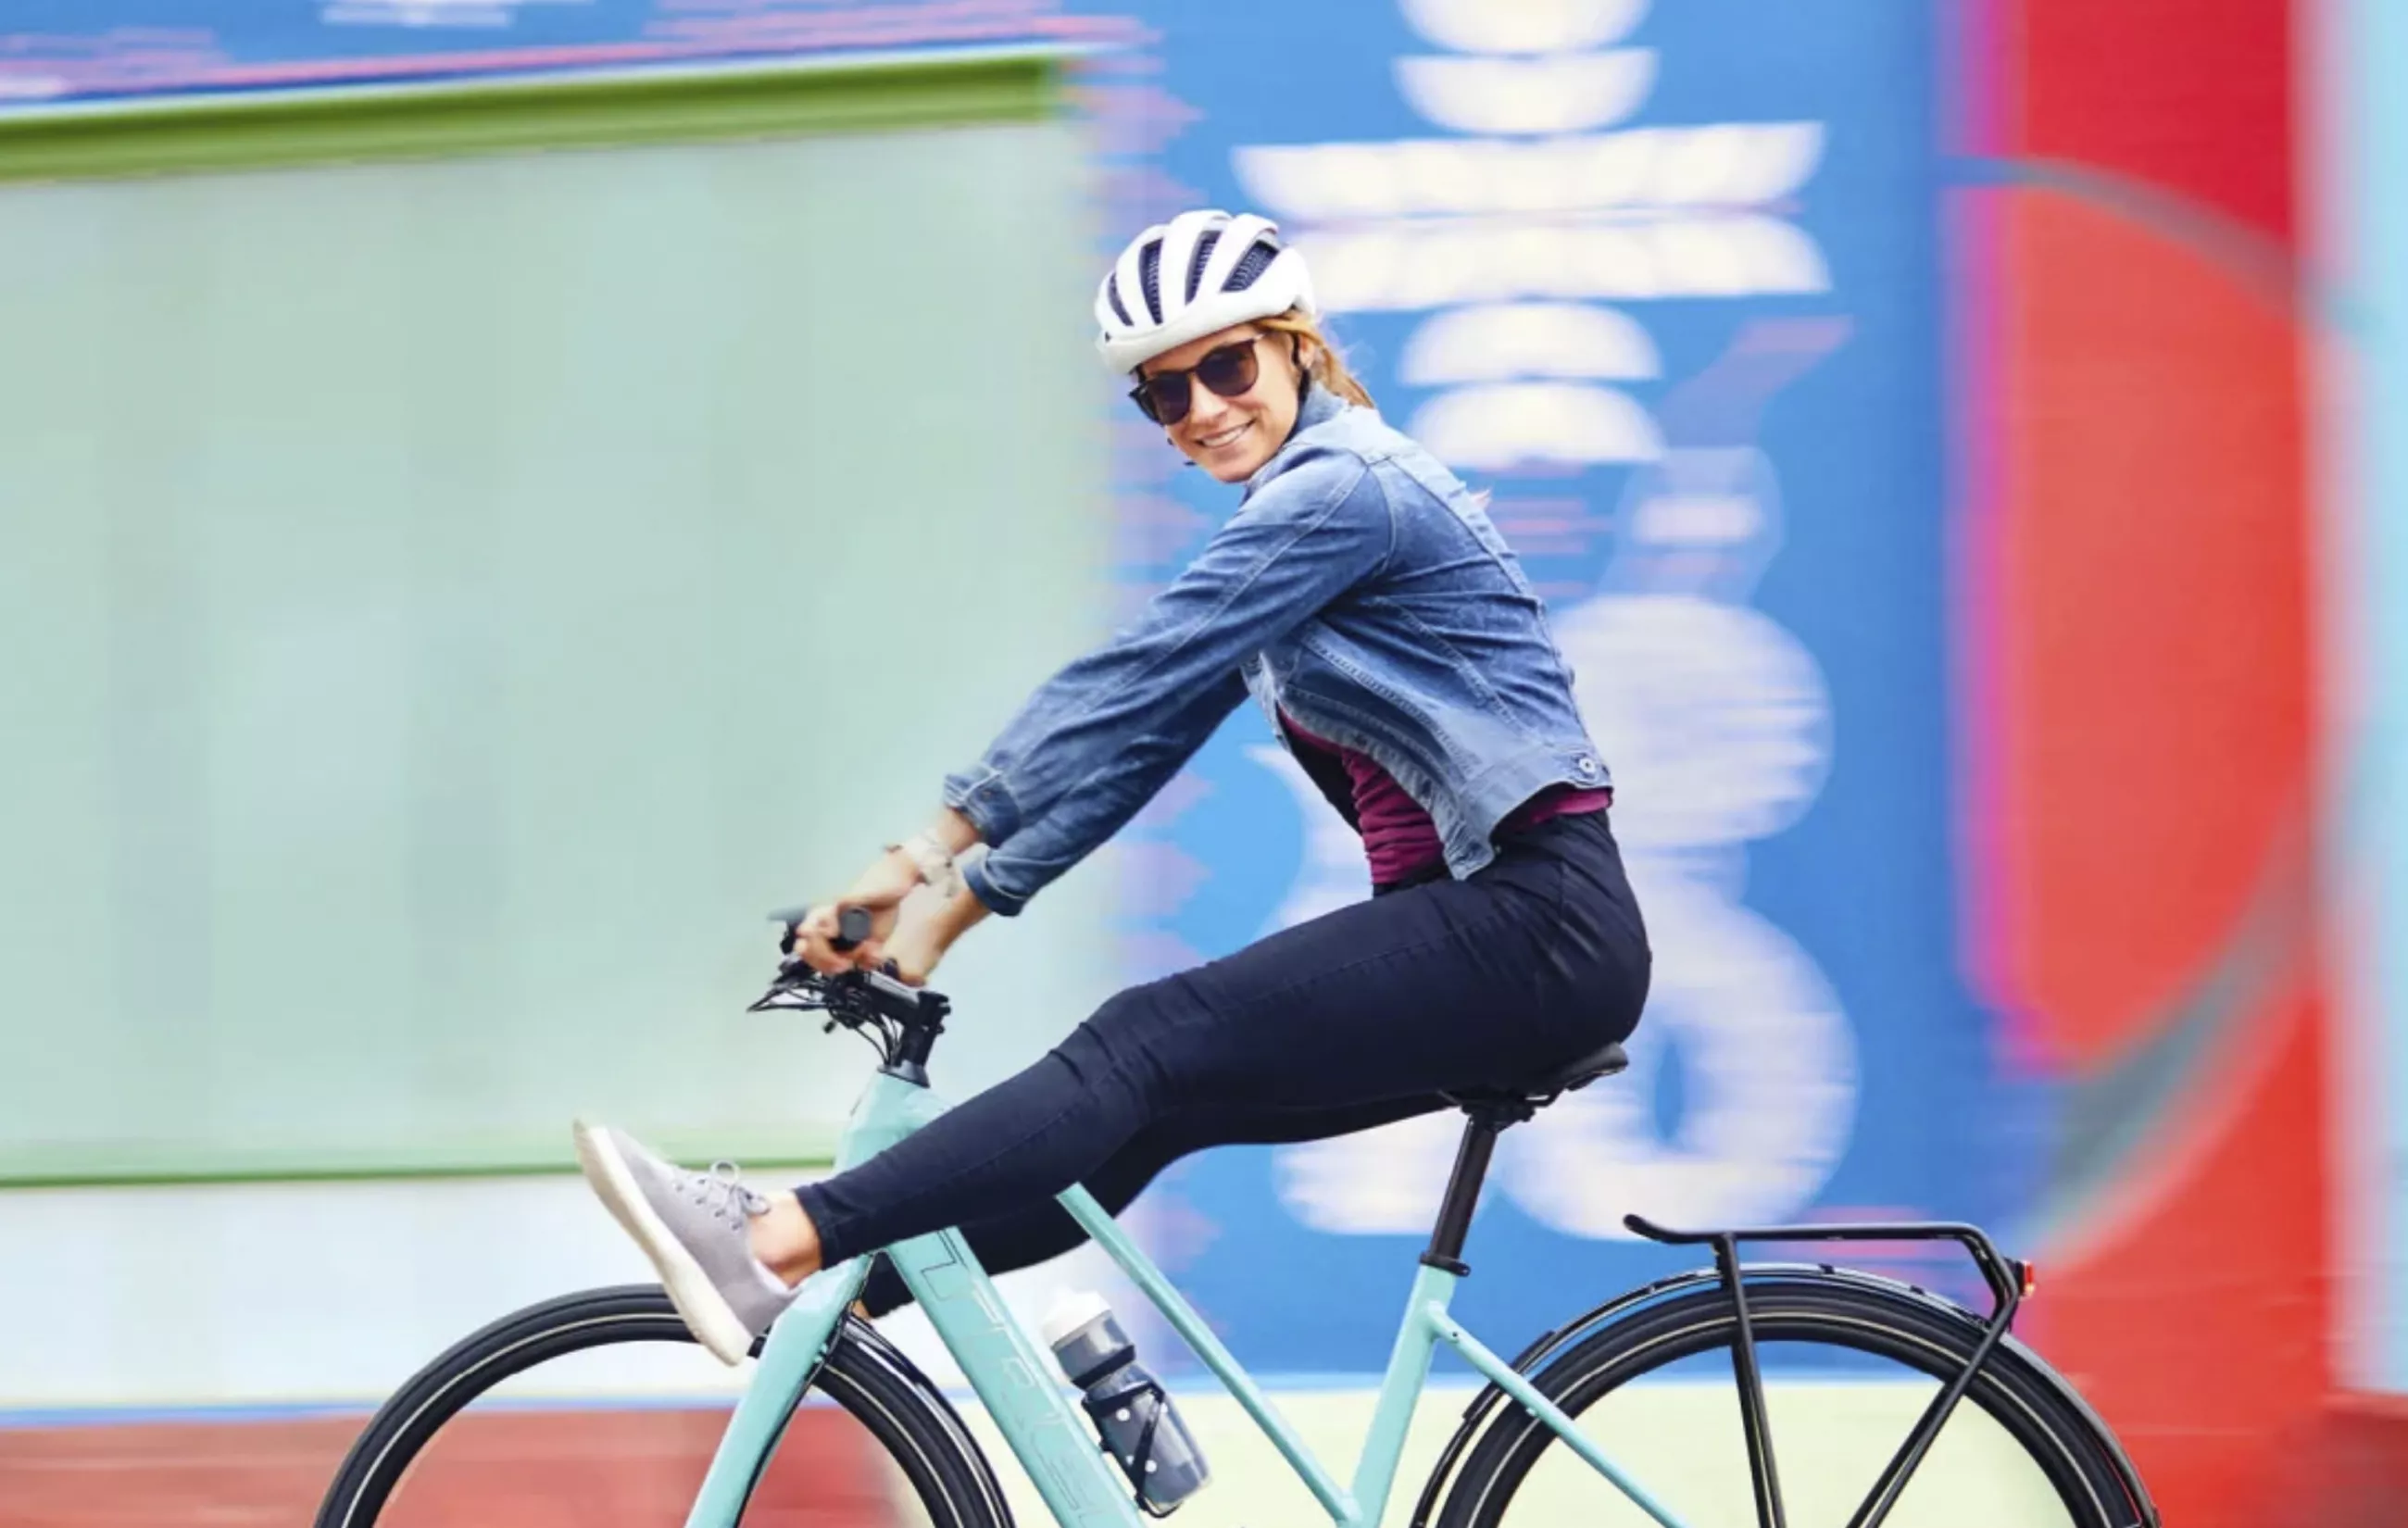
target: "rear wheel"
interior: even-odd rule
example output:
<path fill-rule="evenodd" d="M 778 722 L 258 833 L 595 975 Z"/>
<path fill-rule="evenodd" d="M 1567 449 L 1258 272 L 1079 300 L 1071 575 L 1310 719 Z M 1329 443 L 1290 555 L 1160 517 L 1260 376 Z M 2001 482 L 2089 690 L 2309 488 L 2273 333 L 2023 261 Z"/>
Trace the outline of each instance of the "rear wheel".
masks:
<path fill-rule="evenodd" d="M 1802 1272 L 1749 1276 L 1748 1312 L 1765 1375 L 1770 1434 L 1788 1528 L 1838 1528 L 1848 1523 L 1932 1397 L 1966 1366 L 1981 1331 L 1966 1313 L 1913 1291 L 1859 1277 Z M 1615 1319 L 1548 1363 L 1532 1382 L 1621 1468 L 1691 1528 L 1750 1528 L 1758 1521 L 1731 1357 L 1736 1318 L 1719 1284 L 1707 1282 Z M 1903 1528 L 2128 1528 L 2157 1520 L 2110 1435 L 2028 1350 L 2009 1341 L 1992 1354 L 1884 1521 Z M 1440 1528 L 1526 1528 L 1573 1521 L 1607 1528 L 1653 1521 L 1526 1410 L 1507 1401 L 1469 1454 L 1438 1518 Z"/>
<path fill-rule="evenodd" d="M 578 1528 L 676 1528 L 684 1521 L 732 1402 L 727 1371 L 702 1354 L 657 1286 L 629 1286 L 578 1293 L 521 1310 L 466 1338 L 408 1380 L 374 1416 L 343 1462 L 317 1516 L 317 1528 L 447 1528 L 453 1524 L 576 1524 Z M 932 1528 L 1008 1528 L 1010 1517 L 984 1461 L 942 1394 L 867 1324 L 848 1320 L 754 1489 L 743 1521 L 749 1525 L 800 1521 L 928 1524 Z"/>

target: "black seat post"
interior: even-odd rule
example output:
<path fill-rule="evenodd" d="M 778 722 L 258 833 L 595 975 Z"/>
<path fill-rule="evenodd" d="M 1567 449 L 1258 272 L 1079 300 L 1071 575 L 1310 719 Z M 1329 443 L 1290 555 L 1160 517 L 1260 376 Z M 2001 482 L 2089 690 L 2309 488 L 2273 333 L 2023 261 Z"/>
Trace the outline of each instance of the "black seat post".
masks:
<path fill-rule="evenodd" d="M 1532 1119 L 1537 1110 L 1566 1092 L 1583 1088 L 1597 1078 L 1620 1073 L 1628 1061 L 1619 1043 L 1610 1043 L 1555 1068 L 1526 1088 L 1485 1086 L 1452 1090 L 1441 1094 L 1463 1109 L 1469 1120 L 1427 1250 L 1419 1262 L 1463 1277 L 1469 1271 L 1460 1255 L 1498 1134 L 1507 1126 Z"/>
<path fill-rule="evenodd" d="M 1498 1134 L 1516 1118 L 1507 1111 L 1485 1107 L 1467 1108 L 1468 1121 L 1428 1246 L 1419 1262 L 1463 1277 L 1470 1271 L 1460 1256 Z"/>

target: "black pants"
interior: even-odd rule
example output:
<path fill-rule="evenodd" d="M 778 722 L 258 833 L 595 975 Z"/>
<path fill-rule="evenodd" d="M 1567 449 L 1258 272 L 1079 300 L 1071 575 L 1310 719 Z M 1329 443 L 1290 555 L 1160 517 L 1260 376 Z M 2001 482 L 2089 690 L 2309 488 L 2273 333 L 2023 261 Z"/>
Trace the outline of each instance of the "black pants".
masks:
<path fill-rule="evenodd" d="M 1068 1250 L 1083 1235 L 1052 1196 L 1079 1182 L 1116 1215 L 1169 1163 L 1210 1145 L 1289 1143 L 1349 1133 L 1446 1107 L 1442 1089 L 1518 1085 L 1630 1033 L 1644 1003 L 1651 962 L 1642 923 L 1603 812 L 1553 820 L 1505 841 L 1496 861 L 1469 878 L 1403 887 L 1269 936 L 1226 958 L 1119 993 L 1043 1058 L 860 1165 L 798 1190 L 830 1264 L 911 1236 L 958 1225 L 989 1272 L 1023 1267 Z M 909 1300 L 899 1279 L 881 1259 L 866 1300 L 880 1314 Z"/>

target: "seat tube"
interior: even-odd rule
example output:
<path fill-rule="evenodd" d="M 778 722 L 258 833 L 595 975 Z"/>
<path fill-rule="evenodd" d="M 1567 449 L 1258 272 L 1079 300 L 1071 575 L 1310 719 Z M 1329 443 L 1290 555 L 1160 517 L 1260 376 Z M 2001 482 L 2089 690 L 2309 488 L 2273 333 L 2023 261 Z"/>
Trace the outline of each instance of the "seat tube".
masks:
<path fill-rule="evenodd" d="M 1351 1492 L 1357 1512 L 1351 1528 L 1376 1528 L 1384 1513 L 1412 1421 L 1430 1369 L 1440 1317 L 1445 1313 L 1460 1276 L 1425 1260 L 1416 1276 L 1374 1410 Z"/>

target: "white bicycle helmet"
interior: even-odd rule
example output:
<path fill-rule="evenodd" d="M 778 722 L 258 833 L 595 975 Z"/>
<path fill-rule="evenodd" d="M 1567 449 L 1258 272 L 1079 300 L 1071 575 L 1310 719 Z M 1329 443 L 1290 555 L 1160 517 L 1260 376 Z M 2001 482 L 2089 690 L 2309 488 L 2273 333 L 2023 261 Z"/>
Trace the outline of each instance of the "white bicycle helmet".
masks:
<path fill-rule="evenodd" d="M 1298 308 L 1315 313 L 1311 280 L 1300 252 L 1282 245 L 1275 223 L 1257 216 L 1200 208 L 1182 213 L 1167 223 L 1149 227 L 1129 244 L 1102 282 L 1095 304 L 1099 350 L 1116 374 L 1131 374 L 1144 362 L 1220 329 Z"/>

